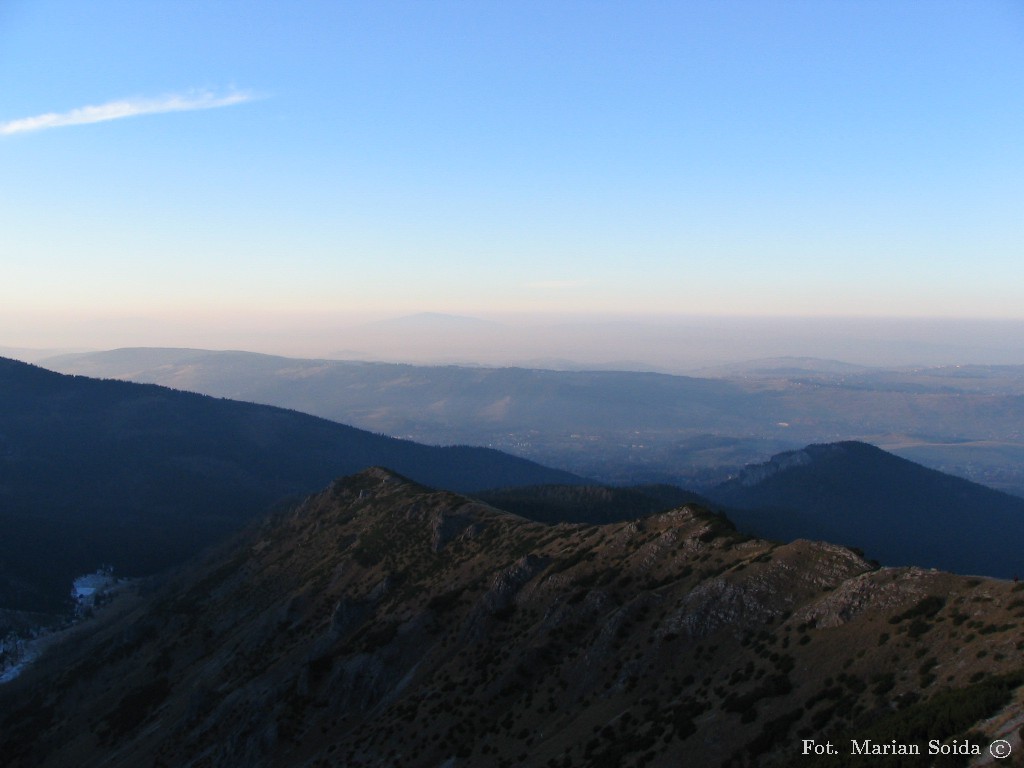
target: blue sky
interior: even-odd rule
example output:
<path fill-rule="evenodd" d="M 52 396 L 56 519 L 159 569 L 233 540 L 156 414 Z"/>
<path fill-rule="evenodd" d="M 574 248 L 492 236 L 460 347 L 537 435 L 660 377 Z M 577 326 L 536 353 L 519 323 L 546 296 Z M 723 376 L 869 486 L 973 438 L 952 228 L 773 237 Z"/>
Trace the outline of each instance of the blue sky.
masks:
<path fill-rule="evenodd" d="M 24 327 L 42 319 L 202 317 L 204 322 L 357 312 L 569 312 L 978 317 L 1024 318 L 1024 5 L 1016 0 L 661 2 L 193 2 L 8 0 L 0 6 L 1 320 Z"/>

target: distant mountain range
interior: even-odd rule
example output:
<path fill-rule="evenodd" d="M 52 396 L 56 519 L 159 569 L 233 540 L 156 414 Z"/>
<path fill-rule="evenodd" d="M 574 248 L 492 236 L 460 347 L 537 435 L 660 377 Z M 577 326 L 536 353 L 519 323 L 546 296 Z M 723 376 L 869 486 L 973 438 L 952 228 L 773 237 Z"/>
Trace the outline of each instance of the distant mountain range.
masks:
<path fill-rule="evenodd" d="M 109 563 L 123 574 L 150 573 L 184 559 L 273 505 L 303 497 L 338 476 L 377 464 L 386 464 L 425 484 L 467 491 L 503 486 L 585 482 L 576 476 L 486 448 L 432 447 L 375 434 L 293 411 L 182 392 L 156 386 L 63 375 L 12 360 L 0 361 L 0 608 L 55 608 L 66 596 L 72 577 Z"/>
<path fill-rule="evenodd" d="M 139 766 L 401 766 L 405 768 L 689 766 L 842 768 L 867 764 L 911 766 L 960 765 L 966 761 L 934 762 L 928 740 L 980 750 L 999 737 L 1019 749 L 1023 585 L 906 568 L 878 569 L 847 548 L 805 541 L 781 544 L 741 536 L 722 518 L 692 505 L 633 521 L 598 526 L 537 524 L 452 493 L 424 488 L 377 467 L 336 482 L 292 511 L 279 514 L 143 594 L 124 593 L 13 682 L 0 687 L 0 753 L 8 768 L 135 768 Z M 916 744 L 923 754 L 897 760 L 851 755 L 851 738 L 868 745 Z M 805 739 L 837 745 L 837 755 L 804 754 Z"/>
<path fill-rule="evenodd" d="M 669 483 L 705 491 L 746 465 L 812 443 L 860 439 L 936 469 L 1024 496 L 1024 366 L 948 366 L 940 368 L 885 370 L 809 358 L 774 358 L 718 369 L 716 379 L 625 371 L 580 371 L 444 366 L 420 366 L 328 360 L 303 360 L 240 352 L 144 348 L 51 357 L 42 364 L 62 372 L 125 379 L 291 408 L 370 430 L 427 443 L 485 445 L 608 483 L 623 485 Z"/>
<path fill-rule="evenodd" d="M 715 378 L 743 377 L 772 378 L 795 376 L 820 376 L 824 377 L 868 374 L 882 369 L 847 363 L 842 361 L 809 357 L 775 357 L 725 364 L 698 369 L 693 375 Z"/>
<path fill-rule="evenodd" d="M 911 564 L 968 574 L 982 574 L 1007 578 L 1024 574 L 1024 499 L 932 470 L 863 443 L 847 442 L 812 446 L 774 456 L 770 461 L 746 468 L 738 477 L 707 492 L 708 497 L 728 509 L 729 517 L 744 530 L 783 541 L 797 537 L 827 540 L 858 548 L 885 564 Z"/>
<path fill-rule="evenodd" d="M 236 351 L 144 348 L 51 357 L 43 365 L 66 373 L 155 383 L 212 395 L 265 402 L 396 433 L 431 425 L 454 432 L 480 432 L 479 422 L 498 430 L 528 431 L 542 429 L 595 431 L 641 429 L 703 419 L 711 412 L 734 409 L 729 425 L 738 429 L 757 417 L 757 402 L 743 404 L 744 390 L 727 382 L 650 373 L 611 371 L 559 371 L 538 369 L 408 365 L 330 360 L 303 360 Z"/>

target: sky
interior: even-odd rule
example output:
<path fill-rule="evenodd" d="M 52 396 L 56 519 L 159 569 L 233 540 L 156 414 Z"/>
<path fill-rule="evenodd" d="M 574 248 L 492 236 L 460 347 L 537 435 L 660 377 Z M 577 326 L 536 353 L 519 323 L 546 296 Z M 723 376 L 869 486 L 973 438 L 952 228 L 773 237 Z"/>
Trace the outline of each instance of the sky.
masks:
<path fill-rule="evenodd" d="M 203 345 L 202 329 L 332 327 L 348 316 L 383 318 L 419 312 L 645 316 L 1024 318 L 1024 4 L 1016 0 L 800 0 L 425 2 L 4 0 L 0 10 L 0 345 L 105 347 L 138 328 L 134 341 Z"/>

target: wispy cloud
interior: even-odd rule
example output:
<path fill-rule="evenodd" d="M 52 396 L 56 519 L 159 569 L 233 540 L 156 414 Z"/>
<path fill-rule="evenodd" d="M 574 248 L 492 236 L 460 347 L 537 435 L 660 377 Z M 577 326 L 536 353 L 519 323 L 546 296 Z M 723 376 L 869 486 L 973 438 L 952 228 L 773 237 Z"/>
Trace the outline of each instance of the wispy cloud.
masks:
<path fill-rule="evenodd" d="M 52 128 L 108 121 L 141 115 L 209 109 L 223 107 L 246 102 L 255 98 L 252 94 L 245 92 L 233 92 L 226 95 L 218 95 L 211 92 L 200 92 L 185 94 L 173 94 L 155 98 L 129 98 L 96 105 L 86 106 L 61 113 L 50 113 L 8 121 L 0 124 L 0 135 L 7 135 L 38 131 Z"/>

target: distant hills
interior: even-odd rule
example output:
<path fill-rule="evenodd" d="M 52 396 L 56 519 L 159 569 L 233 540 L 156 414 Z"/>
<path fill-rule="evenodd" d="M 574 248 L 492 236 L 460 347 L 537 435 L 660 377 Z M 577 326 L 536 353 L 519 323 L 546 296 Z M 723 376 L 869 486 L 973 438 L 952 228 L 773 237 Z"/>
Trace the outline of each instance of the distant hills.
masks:
<path fill-rule="evenodd" d="M 866 759 L 849 754 L 850 739 L 920 745 L 921 757 L 867 760 L 878 765 L 945 766 L 926 753 L 930 738 L 984 750 L 995 737 L 1019 746 L 1023 585 L 906 568 L 878 569 L 847 548 L 804 540 L 782 545 L 740 535 L 723 519 L 691 505 L 635 521 L 601 525 L 543 525 L 448 492 L 429 490 L 379 467 L 336 482 L 292 511 L 282 512 L 144 594 L 125 593 L 0 692 L 0 753 L 9 768 L 135 768 L 139 766 L 357 766 L 543 768 L 554 766 L 712 766 L 773 768 L 862 766 Z M 802 738 L 840 745 L 840 754 L 820 758 L 802 754 Z"/>
<path fill-rule="evenodd" d="M 468 491 L 501 486 L 584 482 L 576 476 L 486 448 L 432 447 L 375 434 L 293 411 L 176 391 L 162 387 L 63 375 L 12 360 L 0 359 L 0 588 L 0 608 L 55 608 L 61 603 L 74 576 L 110 563 L 121 574 L 149 573 L 182 560 L 273 505 L 302 497 L 338 476 L 376 464 L 386 464 L 425 484 Z"/>
<path fill-rule="evenodd" d="M 797 356 L 768 358 L 724 364 L 699 369 L 693 373 L 703 377 L 719 378 L 740 377 L 773 378 L 796 376 L 819 376 L 824 377 L 869 374 L 880 369 L 869 366 L 852 364 L 836 360 Z"/>
<path fill-rule="evenodd" d="M 787 540 L 796 537 L 820 539 L 856 547 L 885 564 L 913 564 L 956 572 L 1005 577 L 1024 574 L 1024 500 L 986 487 L 921 466 L 864 443 L 846 442 L 811 446 L 774 456 L 770 461 L 746 468 L 738 477 L 706 492 L 711 499 L 727 508 L 729 516 L 741 528 L 769 538 Z"/>
<path fill-rule="evenodd" d="M 241 352 L 140 348 L 47 358 L 43 364 L 61 372 L 126 379 L 300 410 L 372 431 L 428 443 L 485 445 L 608 483 L 623 485 L 669 483 L 705 491 L 746 465 L 812 443 L 860 439 L 939 470 L 1024 496 L 1024 366 L 954 366 L 885 370 L 811 358 L 773 358 L 714 369 L 717 379 L 629 371 L 423 366 L 329 360 L 304 360 Z"/>
<path fill-rule="evenodd" d="M 350 361 L 293 359 L 246 352 L 181 349 L 141 348 L 47 358 L 45 365 L 60 372 L 154 383 L 219 396 L 270 403 L 391 432 L 435 428 L 435 434 L 479 434 L 487 427 L 494 431 L 578 430 L 582 431 L 635 430 L 705 419 L 710 412 L 733 409 L 728 425 L 737 429 L 757 417 L 757 403 L 742 403 L 744 390 L 727 382 L 662 374 L 613 371 L 562 371 L 508 367 L 424 366 Z"/>

